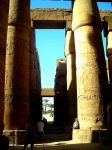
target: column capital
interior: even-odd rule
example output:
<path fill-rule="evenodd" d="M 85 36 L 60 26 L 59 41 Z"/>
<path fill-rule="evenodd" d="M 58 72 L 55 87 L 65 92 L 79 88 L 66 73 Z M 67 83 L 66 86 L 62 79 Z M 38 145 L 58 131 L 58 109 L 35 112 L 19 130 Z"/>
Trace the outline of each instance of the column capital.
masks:
<path fill-rule="evenodd" d="M 108 27 L 108 31 L 112 30 L 112 16 L 106 16 L 105 18 L 104 16 L 104 21 L 107 22 L 108 26 L 106 27 Z"/>
<path fill-rule="evenodd" d="M 66 30 L 68 30 L 66 31 L 71 30 L 72 25 L 72 21 L 71 20 L 67 20 L 66 23 Z"/>
<path fill-rule="evenodd" d="M 84 0 L 75 0 L 73 8 L 72 23 L 72 30 L 74 31 L 78 28 L 84 26 L 94 26 L 98 28 L 101 28 L 102 30 L 102 25 L 99 11 L 97 5 L 96 1 L 90 0 L 86 1 L 86 5 L 85 6 Z"/>
<path fill-rule="evenodd" d="M 75 49 L 74 36 L 74 32 L 72 30 L 68 30 L 66 34 L 65 48 L 65 56 L 69 55 L 70 54 L 74 54 L 75 53 Z"/>

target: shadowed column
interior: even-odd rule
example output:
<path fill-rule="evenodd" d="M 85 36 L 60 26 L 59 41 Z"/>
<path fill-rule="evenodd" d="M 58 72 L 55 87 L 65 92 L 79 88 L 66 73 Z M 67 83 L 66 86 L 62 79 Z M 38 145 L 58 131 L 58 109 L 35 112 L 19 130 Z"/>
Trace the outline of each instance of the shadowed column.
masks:
<path fill-rule="evenodd" d="M 30 48 L 29 61 L 30 59 L 29 64 L 29 71 L 30 69 L 29 76 L 29 101 L 30 107 L 29 105 L 30 111 L 30 116 L 36 123 L 37 121 L 42 119 L 42 107 L 41 92 L 41 88 L 40 84 L 41 86 L 40 75 L 40 63 L 38 53 L 36 49 L 35 32 L 35 30 L 32 26 L 30 36 Z"/>
<path fill-rule="evenodd" d="M 77 116 L 77 97 L 76 82 L 76 67 L 75 60 L 76 62 L 75 53 L 74 37 L 74 35 L 73 31 L 69 30 L 71 31 L 67 31 L 66 37 L 65 50 L 65 54 L 67 62 L 67 86 L 68 102 L 69 117 L 69 121 L 70 125 L 72 125 L 74 121 Z"/>
<path fill-rule="evenodd" d="M 104 89 L 107 85 L 107 79 L 106 66 L 104 57 L 104 53 L 101 34 L 102 28 L 100 17 L 96 1 L 90 0 L 86 0 L 86 6 L 85 4 L 85 0 L 75 0 L 73 9 L 73 13 L 72 28 L 74 32 L 75 39 L 76 59 L 77 80 L 77 90 L 78 110 L 78 116 L 81 130 L 82 129 L 95 127 L 98 128 L 102 126 L 102 121 L 97 119 L 100 115 L 100 119 L 102 119 L 101 96 L 103 95 L 103 91 Z"/>
<path fill-rule="evenodd" d="M 6 49 L 6 38 L 7 34 L 8 18 L 9 2 L 9 0 L 1 0 L 0 3 L 0 135 L 3 133 L 1 133 L 3 129 L 3 122 L 4 106 L 4 88 L 5 72 L 5 65 Z"/>
<path fill-rule="evenodd" d="M 54 105 L 54 121 L 56 125 L 61 125 L 63 127 L 64 124 L 68 121 L 67 118 L 68 120 L 67 111 L 67 90 L 66 75 L 66 60 L 64 59 L 57 59 L 56 62 L 56 66 L 55 81 L 54 90 L 55 94 Z"/>
<path fill-rule="evenodd" d="M 35 90 L 35 96 L 37 107 L 37 111 L 36 109 L 37 115 L 36 113 L 37 117 L 36 119 L 39 120 L 43 119 L 42 118 L 42 104 L 41 89 L 41 72 L 40 61 L 38 52 L 38 48 L 36 51 L 35 60 L 36 75 Z"/>
<path fill-rule="evenodd" d="M 35 107 L 36 107 L 35 102 L 35 98 L 34 94 L 35 90 L 36 74 L 35 61 L 36 50 L 35 39 L 35 30 L 32 26 L 30 34 L 30 42 L 29 57 L 29 71 L 30 69 L 29 76 L 29 114 L 31 118 L 33 118 L 34 121 L 36 119 L 34 114 L 38 114 L 36 113 L 35 112 L 34 106 Z"/>
<path fill-rule="evenodd" d="M 10 0 L 9 11 L 8 30 L 7 41 L 6 62 L 5 86 L 5 107 L 4 118 L 5 130 L 23 129 L 28 119 L 29 111 L 29 32 L 31 28 L 30 13 L 30 0 Z"/>

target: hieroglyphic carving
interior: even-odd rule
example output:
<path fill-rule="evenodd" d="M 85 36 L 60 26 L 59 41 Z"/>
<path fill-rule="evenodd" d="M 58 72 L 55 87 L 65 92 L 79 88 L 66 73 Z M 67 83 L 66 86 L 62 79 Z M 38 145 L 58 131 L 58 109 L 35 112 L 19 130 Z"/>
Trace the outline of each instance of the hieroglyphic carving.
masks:
<path fill-rule="evenodd" d="M 102 64 L 104 64 L 104 55 L 101 34 L 101 29 L 102 27 L 97 5 L 95 1 L 90 0 L 86 1 L 87 5 L 84 4 L 84 0 L 76 0 L 74 4 L 73 12 L 72 27 L 73 32 L 74 30 L 75 42 L 76 54 L 77 84 L 77 90 L 78 110 L 78 116 L 80 124 L 80 129 L 87 128 L 96 127 L 96 120 L 98 115 L 102 115 L 100 109 L 101 111 L 101 85 L 102 87 L 107 84 L 102 79 L 107 80 L 106 79 L 105 72 L 104 75 L 105 77 L 103 77 L 103 71 L 106 72 L 106 67 L 103 65 L 102 69 L 100 66 L 102 61 Z"/>

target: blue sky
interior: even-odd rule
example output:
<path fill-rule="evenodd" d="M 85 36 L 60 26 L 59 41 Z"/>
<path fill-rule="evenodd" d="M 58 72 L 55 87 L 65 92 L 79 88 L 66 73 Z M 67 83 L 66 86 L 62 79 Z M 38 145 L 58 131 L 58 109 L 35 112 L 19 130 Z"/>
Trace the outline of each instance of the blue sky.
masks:
<path fill-rule="evenodd" d="M 42 88 L 53 88 L 54 86 L 54 76 L 56 64 L 56 59 L 59 58 L 65 58 L 64 56 L 64 52 L 65 34 L 65 30 L 63 29 L 58 30 L 58 29 L 40 29 L 36 30 L 36 47 L 38 50 L 40 60 L 41 70 L 41 78 Z M 31 8 L 63 8 L 67 9 L 71 8 L 71 2 L 69 1 L 62 1 L 64 0 L 57 1 L 39 0 L 31 0 Z M 101 10 L 111 10 L 112 8 L 111 3 L 109 2 L 104 3 L 100 2 L 98 4 L 98 8 Z M 104 43 L 104 48 L 105 46 L 105 39 L 103 39 Z"/>

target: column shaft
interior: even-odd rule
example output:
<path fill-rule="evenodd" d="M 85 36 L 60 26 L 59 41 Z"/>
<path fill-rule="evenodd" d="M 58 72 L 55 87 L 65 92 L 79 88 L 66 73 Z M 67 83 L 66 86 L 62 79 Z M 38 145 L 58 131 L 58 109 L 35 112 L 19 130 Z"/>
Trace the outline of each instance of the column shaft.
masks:
<path fill-rule="evenodd" d="M 9 2 L 9 0 L 1 0 L 0 3 L 0 136 L 3 129 L 3 123 L 4 107 L 4 88 L 5 72 L 5 64 L 6 48 L 6 38 L 7 34 L 8 18 Z"/>
<path fill-rule="evenodd" d="M 110 84 L 112 84 L 112 31 L 109 31 L 107 37 L 108 42 L 106 43 L 108 43 L 107 46 L 107 54 L 109 67 L 109 74 Z"/>
<path fill-rule="evenodd" d="M 41 118 L 42 120 L 42 107 L 41 92 L 41 86 L 38 86 L 41 84 L 40 77 L 40 65 L 38 53 L 36 50 L 35 34 L 35 30 L 32 26 L 30 36 L 30 47 L 29 68 L 30 71 L 29 76 L 29 96 L 30 112 L 30 117 L 36 122 L 40 120 Z"/>
<path fill-rule="evenodd" d="M 6 62 L 5 86 L 5 107 L 4 118 L 5 130 L 23 129 L 28 119 L 29 111 L 29 32 L 31 28 L 30 17 L 30 0 L 24 0 L 26 1 L 20 0 L 10 0 L 9 11 L 8 30 L 7 41 Z"/>
<path fill-rule="evenodd" d="M 76 66 L 75 62 L 76 62 L 75 50 L 74 39 L 74 35 L 73 31 L 67 31 L 66 37 L 65 50 L 65 54 L 67 62 L 67 89 L 68 101 L 69 121 L 70 125 L 72 125 L 74 121 L 77 116 L 77 97 L 76 82 Z"/>
<path fill-rule="evenodd" d="M 97 5 L 95 1 L 91 0 L 86 1 L 86 6 L 83 0 L 76 0 L 74 4 L 73 13 L 73 17 L 72 28 L 74 31 L 75 40 L 76 58 L 77 79 L 77 90 L 78 110 L 78 116 L 81 130 L 82 129 L 96 127 L 96 128 L 102 125 L 101 121 L 96 121 L 98 120 L 98 116 L 102 117 L 101 107 L 101 98 L 104 87 L 107 86 L 107 81 L 106 66 L 104 57 L 104 53 L 101 35 L 101 29 L 102 29 L 100 17 Z"/>

